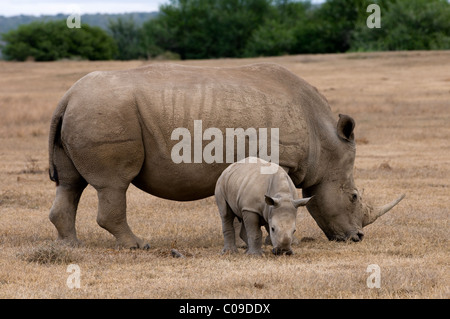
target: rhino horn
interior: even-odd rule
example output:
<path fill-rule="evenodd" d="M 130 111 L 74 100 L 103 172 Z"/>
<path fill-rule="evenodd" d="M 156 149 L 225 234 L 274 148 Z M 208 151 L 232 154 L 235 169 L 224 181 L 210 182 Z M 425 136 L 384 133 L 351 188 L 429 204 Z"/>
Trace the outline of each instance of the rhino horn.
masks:
<path fill-rule="evenodd" d="M 378 218 L 386 213 L 399 203 L 405 196 L 405 194 L 403 194 L 395 200 L 390 203 L 380 207 L 371 208 L 373 207 L 367 207 L 367 210 L 364 216 L 363 223 L 363 227 L 364 227 L 372 223 Z"/>
<path fill-rule="evenodd" d="M 295 208 L 297 208 L 301 206 L 305 206 L 310 200 L 310 199 L 315 196 L 310 196 L 312 197 L 297 199 L 298 200 L 293 200 L 292 202 Z"/>

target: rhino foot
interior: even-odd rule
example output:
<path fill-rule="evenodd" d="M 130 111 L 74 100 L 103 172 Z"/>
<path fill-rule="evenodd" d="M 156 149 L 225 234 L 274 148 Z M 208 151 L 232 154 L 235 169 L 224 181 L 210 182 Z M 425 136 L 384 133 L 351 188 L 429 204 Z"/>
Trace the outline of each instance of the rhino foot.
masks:
<path fill-rule="evenodd" d="M 272 251 L 273 254 L 276 255 L 284 255 L 284 254 L 289 256 L 293 254 L 293 251 L 290 249 L 285 249 L 273 248 Z"/>
<path fill-rule="evenodd" d="M 148 243 L 141 239 L 135 236 L 132 236 L 135 238 L 126 241 L 122 240 L 117 240 L 117 247 L 124 248 L 128 248 L 131 250 L 135 250 L 139 249 L 144 250 L 148 250 L 150 249 L 150 245 Z"/>
<path fill-rule="evenodd" d="M 246 248 L 248 247 L 246 243 L 243 240 L 239 238 L 240 239 L 236 239 L 236 246 L 239 248 Z"/>
<path fill-rule="evenodd" d="M 138 250 L 136 249 L 148 250 L 150 249 L 150 245 L 147 243 L 145 244 L 142 245 L 142 246 L 138 244 L 138 245 L 133 246 L 129 247 L 131 251 L 132 250 Z"/>
<path fill-rule="evenodd" d="M 80 241 L 76 238 L 67 238 L 69 237 L 64 238 L 58 237 L 56 241 L 56 242 L 60 244 L 69 246 L 74 248 L 82 246 L 82 242 Z"/>
<path fill-rule="evenodd" d="M 238 251 L 237 247 L 229 248 L 224 247 L 222 250 L 221 254 L 224 255 L 234 254 L 238 253 Z"/>
<path fill-rule="evenodd" d="M 136 249 L 148 250 L 150 249 L 150 245 L 148 243 L 143 246 L 142 247 L 138 246 L 134 246 L 130 247 L 130 250 L 138 250 Z"/>
<path fill-rule="evenodd" d="M 250 250 L 252 249 L 247 249 L 246 253 L 247 255 L 258 256 L 263 256 L 263 252 L 262 249 L 256 249 Z"/>

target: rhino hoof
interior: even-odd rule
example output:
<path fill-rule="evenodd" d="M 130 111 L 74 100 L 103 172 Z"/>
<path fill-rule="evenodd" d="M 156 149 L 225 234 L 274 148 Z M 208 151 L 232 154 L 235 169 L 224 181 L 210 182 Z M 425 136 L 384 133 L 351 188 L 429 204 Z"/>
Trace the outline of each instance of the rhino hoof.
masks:
<path fill-rule="evenodd" d="M 71 239 L 67 238 L 61 239 L 63 238 L 59 238 L 55 241 L 58 243 L 63 244 L 61 245 L 66 245 L 73 248 L 77 248 L 83 246 L 82 242 L 77 239 Z"/>
<path fill-rule="evenodd" d="M 237 248 L 223 248 L 221 254 L 223 255 L 227 255 L 234 254 L 238 253 L 238 252 Z"/>
<path fill-rule="evenodd" d="M 130 250 L 138 250 L 136 249 L 148 250 L 150 249 L 150 245 L 148 243 L 142 246 L 138 245 L 130 247 Z"/>
<path fill-rule="evenodd" d="M 293 251 L 290 249 L 279 249 L 273 248 L 272 251 L 273 254 L 276 255 L 282 255 L 284 254 L 289 256 L 293 254 Z"/>
<path fill-rule="evenodd" d="M 254 250 L 256 251 L 247 250 L 246 253 L 247 255 L 261 257 L 263 256 L 263 251 L 261 250 Z"/>

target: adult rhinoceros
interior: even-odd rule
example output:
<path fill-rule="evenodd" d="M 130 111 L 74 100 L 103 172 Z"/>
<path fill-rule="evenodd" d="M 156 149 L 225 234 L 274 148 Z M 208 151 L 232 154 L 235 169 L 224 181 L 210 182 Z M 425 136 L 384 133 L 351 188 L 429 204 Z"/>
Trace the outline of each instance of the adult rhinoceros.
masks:
<path fill-rule="evenodd" d="M 203 128 L 215 128 L 225 132 L 227 128 L 279 128 L 279 163 L 289 174 L 297 188 L 302 188 L 304 197 L 315 196 L 308 204 L 307 208 L 319 226 L 330 240 L 362 240 L 362 229 L 397 204 L 404 196 L 383 207 L 373 208 L 363 202 L 353 180 L 353 169 L 355 157 L 354 119 L 342 114 L 336 122 L 326 99 L 314 87 L 281 66 L 274 64 L 260 64 L 231 68 L 195 67 L 170 64 L 156 64 L 129 70 L 90 73 L 74 84 L 63 97 L 53 115 L 50 129 L 49 144 L 50 178 L 57 183 L 56 197 L 50 212 L 50 219 L 57 229 L 59 239 L 77 243 L 75 224 L 76 211 L 80 197 L 88 183 L 98 191 L 98 224 L 114 235 L 119 245 L 132 248 L 147 248 L 147 244 L 133 234 L 126 221 L 126 190 L 131 183 L 146 192 L 162 198 L 184 201 L 200 199 L 213 195 L 217 179 L 229 163 L 197 163 L 175 163 L 171 157 L 172 149 L 179 142 L 171 138 L 175 128 L 185 128 L 193 132 L 194 120 L 201 120 Z"/>

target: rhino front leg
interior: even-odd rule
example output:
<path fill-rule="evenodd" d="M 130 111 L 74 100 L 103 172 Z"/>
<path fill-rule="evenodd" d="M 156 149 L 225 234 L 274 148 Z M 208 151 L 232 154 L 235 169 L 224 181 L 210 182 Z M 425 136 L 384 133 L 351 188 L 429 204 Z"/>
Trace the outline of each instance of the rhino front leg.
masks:
<path fill-rule="evenodd" d="M 134 249 L 139 248 L 144 249 L 148 249 L 150 246 L 141 239 L 134 235 L 129 226 L 126 219 L 126 189 L 117 189 L 106 188 L 97 190 L 99 203 L 97 221 L 100 226 L 110 232 L 116 238 L 118 246 Z"/>
<path fill-rule="evenodd" d="M 248 249 L 247 249 L 246 253 L 252 255 L 263 255 L 262 246 L 262 233 L 260 223 L 260 216 L 255 213 L 247 211 L 243 211 L 243 220 L 244 226 L 246 230 L 247 236 Z"/>
<path fill-rule="evenodd" d="M 266 238 L 265 239 L 265 245 L 272 245 L 272 243 L 270 235 L 269 225 L 267 224 L 266 223 L 265 228 L 268 234 Z"/>

